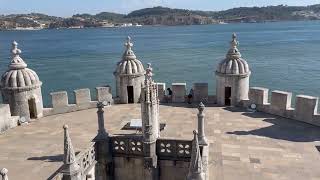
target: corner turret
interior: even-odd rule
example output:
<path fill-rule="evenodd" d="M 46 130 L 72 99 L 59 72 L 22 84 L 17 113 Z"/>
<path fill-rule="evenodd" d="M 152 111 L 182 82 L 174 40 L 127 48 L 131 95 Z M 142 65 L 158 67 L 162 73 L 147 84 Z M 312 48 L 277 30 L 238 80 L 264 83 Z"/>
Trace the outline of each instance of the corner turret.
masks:
<path fill-rule="evenodd" d="M 30 120 L 30 119 L 42 117 L 43 113 L 43 103 L 41 89 L 42 82 L 39 79 L 38 75 L 33 70 L 29 69 L 23 59 L 20 57 L 21 51 L 18 47 L 18 44 L 15 40 L 12 44 L 12 49 L 11 51 L 12 55 L 12 59 L 9 65 L 9 69 L 2 75 L 1 82 L 1 91 L 4 103 L 10 104 L 10 111 L 13 116 L 20 116 L 20 122 L 25 122 Z"/>
<path fill-rule="evenodd" d="M 116 95 L 119 99 L 120 103 L 125 103 L 123 104 L 132 103 L 138 103 L 140 98 L 141 90 L 143 83 L 145 71 L 143 66 L 141 62 L 137 59 L 135 54 L 132 49 L 133 45 L 132 41 L 131 43 L 131 39 L 128 35 L 127 41 L 125 44 L 126 49 L 124 53 L 120 62 L 118 62 L 117 67 L 114 73 L 114 75 L 116 79 Z"/>
<path fill-rule="evenodd" d="M 248 100 L 249 84 L 249 79 L 251 72 L 248 63 L 243 59 L 239 50 L 238 49 L 239 42 L 237 41 L 237 37 L 235 33 L 232 36 L 231 46 L 227 54 L 225 59 L 220 62 L 215 73 L 216 75 L 216 85 L 217 101 L 218 105 L 225 106 L 234 106 L 239 104 L 243 100 Z"/>

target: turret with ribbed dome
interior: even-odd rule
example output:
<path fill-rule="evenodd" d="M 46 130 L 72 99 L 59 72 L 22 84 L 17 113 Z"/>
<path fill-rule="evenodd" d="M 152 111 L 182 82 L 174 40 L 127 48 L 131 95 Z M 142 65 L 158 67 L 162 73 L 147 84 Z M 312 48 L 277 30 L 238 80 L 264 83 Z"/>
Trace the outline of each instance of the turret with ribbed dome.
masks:
<path fill-rule="evenodd" d="M 41 89 L 42 82 L 39 79 L 37 73 L 27 67 L 27 65 L 24 61 L 20 56 L 22 51 L 18 48 L 18 44 L 15 40 L 12 44 L 12 48 L 11 52 L 12 54 L 12 58 L 7 71 L 2 75 L 1 80 L 1 91 L 4 103 L 8 103 L 10 106 L 11 114 L 16 116 L 20 116 L 21 121 L 27 121 L 31 118 L 37 118 L 42 116 L 43 107 Z"/>
<path fill-rule="evenodd" d="M 220 105 L 236 105 L 243 100 L 248 99 L 249 83 L 249 79 L 251 72 L 248 64 L 245 59 L 243 59 L 241 54 L 238 48 L 239 43 L 237 40 L 237 36 L 234 32 L 232 36 L 231 46 L 226 56 L 226 58 L 221 61 L 218 65 L 216 72 L 216 77 L 217 99 L 217 103 Z"/>
<path fill-rule="evenodd" d="M 135 103 L 139 102 L 140 95 L 142 86 L 144 81 L 144 77 L 145 71 L 143 65 L 137 58 L 135 54 L 132 49 L 133 45 L 132 41 L 131 43 L 131 39 L 128 35 L 127 40 L 125 44 L 125 51 L 123 54 L 122 59 L 121 61 L 117 63 L 117 65 L 116 69 L 114 73 L 116 80 L 116 94 L 120 103 Z"/>

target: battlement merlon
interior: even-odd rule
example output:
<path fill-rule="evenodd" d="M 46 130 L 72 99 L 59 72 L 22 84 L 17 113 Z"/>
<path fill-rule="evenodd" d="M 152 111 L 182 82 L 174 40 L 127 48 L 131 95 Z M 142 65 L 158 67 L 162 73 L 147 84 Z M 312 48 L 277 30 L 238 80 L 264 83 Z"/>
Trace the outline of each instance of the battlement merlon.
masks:
<path fill-rule="evenodd" d="M 97 95 L 96 99 L 92 99 L 91 96 L 90 89 L 87 88 L 74 90 L 75 102 L 77 103 L 73 104 L 69 104 L 68 93 L 65 91 L 54 92 L 50 93 L 52 101 L 51 102 L 51 107 L 49 108 L 44 108 L 44 116 L 50 116 L 50 115 L 66 113 L 71 112 L 88 109 L 96 108 L 97 101 L 106 103 L 106 105 L 110 105 L 113 104 L 112 94 L 111 93 L 111 89 L 108 85 L 104 87 L 96 87 L 96 95 Z"/>
<path fill-rule="evenodd" d="M 244 100 L 243 104 L 246 108 L 252 104 L 255 104 L 257 110 L 271 114 L 276 115 L 287 118 L 305 122 L 311 124 L 319 126 L 320 124 L 320 120 L 319 116 L 320 116 L 317 112 L 318 108 L 318 97 L 309 96 L 305 95 L 297 95 L 295 101 L 295 108 L 291 107 L 292 101 L 292 92 L 277 91 L 279 90 L 272 91 L 271 96 L 271 104 L 268 100 L 269 96 L 269 89 L 258 87 L 251 87 L 249 93 L 249 99 L 246 103 Z"/>

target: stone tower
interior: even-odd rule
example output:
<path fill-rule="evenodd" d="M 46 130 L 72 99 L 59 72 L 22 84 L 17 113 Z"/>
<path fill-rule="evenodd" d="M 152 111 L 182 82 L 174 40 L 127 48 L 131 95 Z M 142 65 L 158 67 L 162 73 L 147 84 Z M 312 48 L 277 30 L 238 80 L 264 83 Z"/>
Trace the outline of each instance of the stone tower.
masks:
<path fill-rule="evenodd" d="M 153 82 L 152 77 L 152 71 L 151 64 L 148 64 L 148 68 L 146 70 L 144 86 L 141 93 L 141 111 L 142 123 L 143 141 L 144 157 L 145 175 L 146 179 L 154 179 L 156 175 L 157 162 L 156 147 L 156 142 L 160 135 L 159 114 L 159 103 L 157 87 L 156 83 Z"/>
<path fill-rule="evenodd" d="M 140 98 L 141 90 L 143 84 L 145 71 L 143 66 L 141 62 L 137 59 L 132 49 L 133 45 L 129 36 L 126 43 L 125 44 L 126 49 L 120 62 L 118 62 L 116 70 L 114 73 L 116 80 L 116 95 L 119 99 L 120 103 L 138 103 Z"/>
<path fill-rule="evenodd" d="M 41 91 L 41 87 L 42 83 L 39 79 L 38 75 L 32 70 L 26 67 L 27 65 L 20 56 L 21 51 L 18 47 L 18 43 L 14 41 L 12 44 L 12 49 L 11 51 L 12 55 L 12 59 L 9 65 L 9 69 L 2 75 L 1 82 L 1 91 L 4 103 L 6 103 L 10 105 L 11 114 L 15 116 L 20 116 L 20 122 L 28 121 L 33 118 L 40 118 L 43 114 L 43 104 Z"/>
<path fill-rule="evenodd" d="M 251 72 L 248 64 L 245 60 L 241 58 L 241 55 L 237 47 L 239 43 L 238 44 L 237 38 L 235 33 L 232 36 L 231 46 L 227 54 L 225 59 L 220 62 L 217 68 L 216 73 L 216 87 L 217 101 L 218 105 L 225 106 L 234 106 L 238 104 L 242 100 L 248 99 L 249 83 L 249 79 Z"/>

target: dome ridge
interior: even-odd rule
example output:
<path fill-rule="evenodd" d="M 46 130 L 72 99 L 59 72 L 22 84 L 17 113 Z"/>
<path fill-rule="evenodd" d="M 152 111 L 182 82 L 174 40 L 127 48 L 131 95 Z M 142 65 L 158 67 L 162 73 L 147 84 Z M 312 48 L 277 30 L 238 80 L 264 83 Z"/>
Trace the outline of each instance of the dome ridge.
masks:
<path fill-rule="evenodd" d="M 132 51 L 133 44 L 131 41 L 130 35 L 129 37 L 128 35 L 126 43 L 124 44 L 125 48 L 126 48 L 124 54 L 123 52 L 122 60 L 119 62 L 118 62 L 116 70 L 114 73 L 114 74 L 123 75 L 137 75 L 141 76 L 144 75 L 145 71 L 143 66 L 142 64 L 137 58 L 133 50 Z"/>
<path fill-rule="evenodd" d="M 1 88 L 14 89 L 29 88 L 33 88 L 38 87 L 42 84 L 37 74 L 32 70 L 28 68 L 27 69 L 27 65 L 21 57 L 20 58 L 21 51 L 18 47 L 18 42 L 14 41 L 13 40 L 11 54 L 12 52 L 12 60 L 10 61 L 9 68 L 2 76 L 1 79 Z"/>
<path fill-rule="evenodd" d="M 239 50 L 238 49 L 239 42 L 237 40 L 237 36 L 234 32 L 232 35 L 232 41 L 230 42 L 231 46 L 226 55 L 226 58 L 221 61 L 218 65 L 216 72 L 216 73 L 220 74 L 237 75 L 246 75 L 250 73 L 250 71 L 248 63 L 243 59 L 241 54 Z"/>

